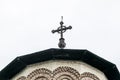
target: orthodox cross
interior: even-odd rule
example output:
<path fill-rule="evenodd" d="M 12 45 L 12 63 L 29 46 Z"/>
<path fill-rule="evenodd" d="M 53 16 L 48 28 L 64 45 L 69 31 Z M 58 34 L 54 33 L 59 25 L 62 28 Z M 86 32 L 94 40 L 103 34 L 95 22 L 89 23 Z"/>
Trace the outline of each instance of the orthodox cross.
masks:
<path fill-rule="evenodd" d="M 57 28 L 59 29 L 53 30 L 52 29 L 52 33 L 54 33 L 58 32 L 60 35 L 59 43 L 58 44 L 59 48 L 63 49 L 66 45 L 65 40 L 63 37 L 63 33 L 67 31 L 65 30 L 72 29 L 72 26 L 69 26 L 67 27 L 62 24 L 64 24 L 63 19 L 63 15 L 61 18 L 60 27 Z"/>

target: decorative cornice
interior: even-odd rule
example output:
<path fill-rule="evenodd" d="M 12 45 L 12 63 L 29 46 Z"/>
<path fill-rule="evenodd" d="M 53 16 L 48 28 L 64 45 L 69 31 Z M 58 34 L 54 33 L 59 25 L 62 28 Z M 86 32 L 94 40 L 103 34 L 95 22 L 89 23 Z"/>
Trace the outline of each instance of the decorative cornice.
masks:
<path fill-rule="evenodd" d="M 68 80 L 82 80 L 84 78 L 88 78 L 92 80 L 101 80 L 94 74 L 89 72 L 85 72 L 80 75 L 79 71 L 78 71 L 75 69 L 71 67 L 66 66 L 62 66 L 57 68 L 53 71 L 49 71 L 51 70 L 44 68 L 40 68 L 33 71 L 29 73 L 29 75 L 27 77 L 23 76 L 20 77 L 16 80 L 38 80 L 36 79 L 43 80 L 65 80 L 63 79 Z"/>

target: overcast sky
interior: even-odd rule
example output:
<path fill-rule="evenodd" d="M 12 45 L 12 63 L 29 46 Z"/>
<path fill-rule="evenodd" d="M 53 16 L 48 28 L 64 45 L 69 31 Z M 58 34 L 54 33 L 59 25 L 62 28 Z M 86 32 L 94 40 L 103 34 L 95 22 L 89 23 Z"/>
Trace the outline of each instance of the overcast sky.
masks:
<path fill-rule="evenodd" d="M 67 44 L 66 49 L 86 49 L 107 60 L 117 65 L 117 66 L 120 72 L 120 0 L 0 0 L 0 70 L 1 70 L 14 59 L 18 56 L 24 55 L 43 50 L 51 48 L 58 48 L 57 44 L 58 44 L 59 39 L 60 35 L 56 33 L 52 35 L 51 31 L 52 29 L 56 29 L 59 27 L 59 23 L 61 20 L 61 16 L 64 16 L 64 22 L 66 26 L 72 25 L 73 29 L 72 30 L 68 30 L 64 35 L 66 43 Z"/>

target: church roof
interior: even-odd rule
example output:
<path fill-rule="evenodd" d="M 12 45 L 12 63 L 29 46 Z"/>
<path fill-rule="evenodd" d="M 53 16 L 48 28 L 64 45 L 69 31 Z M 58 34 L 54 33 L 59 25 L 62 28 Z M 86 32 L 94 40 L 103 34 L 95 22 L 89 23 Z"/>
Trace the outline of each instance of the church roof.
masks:
<path fill-rule="evenodd" d="M 16 58 L 9 64 L 0 72 L 0 80 L 9 80 L 22 70 L 28 65 L 44 61 L 53 60 L 76 60 L 80 61 L 79 60 L 88 64 L 98 69 L 104 73 L 108 79 L 109 80 L 120 80 L 120 74 L 115 64 L 112 63 L 98 56 L 87 50 L 82 50 L 66 49 L 50 49 L 46 50 L 30 54 L 22 56 L 20 56 Z"/>

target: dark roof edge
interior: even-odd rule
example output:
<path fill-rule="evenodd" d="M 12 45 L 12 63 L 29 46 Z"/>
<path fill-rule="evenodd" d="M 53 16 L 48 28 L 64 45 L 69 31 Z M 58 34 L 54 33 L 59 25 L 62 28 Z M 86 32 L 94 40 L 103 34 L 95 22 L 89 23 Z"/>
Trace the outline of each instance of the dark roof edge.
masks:
<path fill-rule="evenodd" d="M 4 76 L 4 78 L 7 78 L 7 79 L 10 78 L 15 75 L 14 74 L 17 74 L 17 72 L 19 72 L 28 65 L 24 63 L 23 61 L 20 59 L 20 57 L 15 58 L 13 61 L 9 64 L 3 70 L 0 71 L 0 79 Z M 6 79 L 3 79 L 6 80 Z M 11 71 L 11 70 L 13 70 Z M 12 73 L 11 73 L 12 72 Z M 7 73 L 7 74 L 6 73 Z"/>
<path fill-rule="evenodd" d="M 58 49 L 52 48 L 50 49 L 45 50 L 38 52 L 36 52 L 34 53 L 21 56 L 20 56 L 15 59 L 2 70 L 1 69 L 0 76 L 0 80 L 6 80 L 11 78 L 23 69 L 28 65 L 39 62 L 50 60 L 54 60 L 58 59 L 62 60 L 60 59 L 67 60 L 79 60 L 84 62 L 94 67 L 95 67 L 105 73 L 105 74 L 109 80 L 120 80 L 120 74 L 115 64 L 112 63 L 100 57 L 85 49 L 80 50 L 78 49 Z"/>

